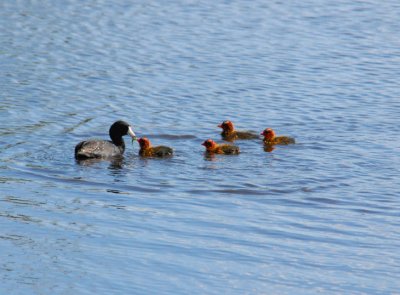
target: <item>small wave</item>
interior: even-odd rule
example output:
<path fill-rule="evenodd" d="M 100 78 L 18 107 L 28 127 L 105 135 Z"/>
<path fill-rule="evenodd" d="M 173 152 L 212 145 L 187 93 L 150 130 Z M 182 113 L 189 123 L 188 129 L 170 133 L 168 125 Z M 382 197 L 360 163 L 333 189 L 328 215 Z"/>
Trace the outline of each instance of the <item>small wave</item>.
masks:
<path fill-rule="evenodd" d="M 218 193 L 226 194 L 243 195 L 265 195 L 266 193 L 267 192 L 257 190 L 243 189 L 219 189 L 215 190 L 189 190 L 188 193 L 194 194 L 198 195 L 211 192 Z"/>
<path fill-rule="evenodd" d="M 176 140 L 185 139 L 196 139 L 197 137 L 193 135 L 183 135 L 165 134 L 160 134 L 158 135 L 151 135 L 152 138 L 172 139 Z"/>
<path fill-rule="evenodd" d="M 23 205 L 36 206 L 40 206 L 45 204 L 45 202 L 39 202 L 32 200 L 22 198 L 18 197 L 10 196 L 6 196 L 3 200 L 3 201 L 11 203 L 18 205 Z"/>
<path fill-rule="evenodd" d="M 341 203 L 337 200 L 332 199 L 328 198 L 316 197 L 307 197 L 309 198 L 305 198 L 305 200 L 318 203 L 331 204 L 336 204 L 334 205 Z"/>
<path fill-rule="evenodd" d="M 60 175 L 54 174 L 53 175 L 40 173 L 36 171 L 32 171 L 31 169 L 27 170 L 28 169 L 12 168 L 17 171 L 22 175 L 24 175 L 30 178 L 34 177 L 33 178 L 45 180 L 50 180 L 56 182 L 67 184 L 77 185 L 77 184 L 88 187 L 100 189 L 109 190 L 110 186 L 109 184 L 95 181 L 84 180 L 79 178 L 75 178 L 65 177 Z M 120 193 L 125 192 L 149 192 L 147 193 L 159 192 L 159 189 L 132 185 L 123 185 L 115 186 L 115 184 L 113 189 L 115 193 L 116 188 Z M 50 171 L 47 172 L 50 173 Z"/>

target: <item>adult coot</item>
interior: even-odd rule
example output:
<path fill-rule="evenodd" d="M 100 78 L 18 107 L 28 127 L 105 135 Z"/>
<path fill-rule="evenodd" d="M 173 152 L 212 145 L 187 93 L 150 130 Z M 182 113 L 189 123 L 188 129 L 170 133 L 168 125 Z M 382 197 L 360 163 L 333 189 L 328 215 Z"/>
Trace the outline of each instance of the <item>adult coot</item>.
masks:
<path fill-rule="evenodd" d="M 133 139 L 136 139 L 136 136 L 132 129 L 130 125 L 124 121 L 117 121 L 112 124 L 109 130 L 111 141 L 99 140 L 93 140 L 83 141 L 76 145 L 75 150 L 75 158 L 79 159 L 102 158 L 119 157 L 123 155 L 125 149 L 125 145 L 124 141 L 122 137 L 129 134 Z"/>

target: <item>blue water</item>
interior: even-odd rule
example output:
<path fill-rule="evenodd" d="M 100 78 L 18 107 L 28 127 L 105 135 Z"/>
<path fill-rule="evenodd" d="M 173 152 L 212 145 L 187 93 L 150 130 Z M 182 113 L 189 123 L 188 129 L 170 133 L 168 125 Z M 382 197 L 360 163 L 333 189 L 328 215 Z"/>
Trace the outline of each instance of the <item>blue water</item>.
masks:
<path fill-rule="evenodd" d="M 400 291 L 400 123 L 400 4 L 396 1 L 259 1 L 92 1 L 4 1 L 0 4 L 0 294 L 395 294 Z M 124 160 L 78 164 L 73 157 L 74 145 L 87 138 L 108 138 L 108 127 L 119 118 L 128 121 L 139 136 L 148 136 L 155 145 L 167 145 L 174 148 L 175 156 L 170 159 L 140 159 L 137 146 L 128 140 Z M 279 134 L 296 137 L 297 145 L 276 147 L 272 152 L 265 152 L 260 141 L 237 142 L 243 152 L 238 156 L 204 157 L 202 142 L 209 137 L 220 141 L 218 124 L 227 119 L 232 120 L 238 129 L 259 131 L 271 126 Z"/>

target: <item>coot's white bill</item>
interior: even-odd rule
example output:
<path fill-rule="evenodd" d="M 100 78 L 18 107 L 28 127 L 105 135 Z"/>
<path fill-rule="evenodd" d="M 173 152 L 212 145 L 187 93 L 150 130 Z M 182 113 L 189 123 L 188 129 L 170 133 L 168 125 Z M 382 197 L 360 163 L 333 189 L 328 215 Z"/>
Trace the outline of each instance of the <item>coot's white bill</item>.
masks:
<path fill-rule="evenodd" d="M 128 128 L 128 133 L 131 137 L 134 141 L 136 138 L 137 138 L 135 133 L 133 131 L 130 125 Z"/>

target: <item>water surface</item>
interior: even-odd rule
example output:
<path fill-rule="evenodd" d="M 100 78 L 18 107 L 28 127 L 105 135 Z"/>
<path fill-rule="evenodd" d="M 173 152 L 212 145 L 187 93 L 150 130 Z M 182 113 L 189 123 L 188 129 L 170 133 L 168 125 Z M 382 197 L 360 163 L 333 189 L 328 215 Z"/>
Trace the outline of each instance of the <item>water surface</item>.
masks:
<path fill-rule="evenodd" d="M 400 286 L 399 120 L 400 32 L 400 7 L 397 1 L 310 1 L 303 3 L 272 1 L 188 1 L 120 2 L 93 1 L 89 4 L 72 0 L 63 2 L 21 1 L 0 3 L 0 222 L 0 293 L 5 294 L 324 294 L 386 294 L 399 292 Z M 108 127 L 118 118 L 131 122 L 138 135 L 149 137 L 153 143 L 173 146 L 176 156 L 163 160 L 138 158 L 138 145 L 128 142 L 124 160 L 78 164 L 73 157 L 74 145 L 86 138 L 108 138 Z M 232 120 L 238 129 L 260 131 L 267 127 L 296 138 L 297 145 L 277 147 L 271 152 L 265 152 L 260 141 L 237 142 L 243 152 L 238 156 L 204 158 L 202 142 L 209 137 L 220 141 L 217 125 L 227 119 Z"/>

